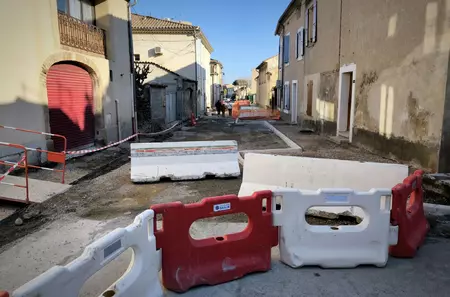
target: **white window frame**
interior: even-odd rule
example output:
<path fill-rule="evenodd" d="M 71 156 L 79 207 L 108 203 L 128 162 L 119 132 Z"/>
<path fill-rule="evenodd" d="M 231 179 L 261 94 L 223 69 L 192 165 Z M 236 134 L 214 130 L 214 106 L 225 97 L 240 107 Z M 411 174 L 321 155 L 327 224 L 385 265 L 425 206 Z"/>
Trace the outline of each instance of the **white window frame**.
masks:
<path fill-rule="evenodd" d="M 290 36 L 290 32 L 289 32 L 285 34 L 283 38 L 283 62 L 285 66 L 289 66 L 291 58 L 290 53 L 290 47 L 291 41 Z M 284 50 L 286 46 L 284 43 L 285 43 L 284 38 L 285 37 L 286 37 L 289 36 L 289 46 L 287 47 L 288 55 L 287 53 L 289 61 L 286 64 L 286 61 L 284 61 Z"/>
<path fill-rule="evenodd" d="M 312 0 L 305 8 L 305 31 L 304 35 L 305 41 L 305 47 L 310 47 L 314 45 L 317 41 L 317 13 L 318 15 L 317 6 L 317 0 Z M 309 28 L 309 11 L 312 10 L 312 28 Z M 311 29 L 311 36 L 309 36 L 310 31 Z"/>
<path fill-rule="evenodd" d="M 296 49 L 297 61 L 303 60 L 303 59 L 305 52 L 305 31 L 304 27 L 300 27 L 297 32 L 296 41 Z M 299 46 L 298 39 L 299 41 L 298 34 L 301 33 L 301 42 L 300 47 L 301 51 L 299 51 Z"/>
<path fill-rule="evenodd" d="M 289 114 L 291 107 L 291 94 L 290 83 L 291 82 L 287 81 L 284 83 L 283 96 L 283 107 L 282 105 L 283 111 L 284 113 Z M 289 109 L 286 109 L 286 104 L 288 98 L 289 101 Z M 287 90 L 288 92 L 285 91 Z M 288 94 L 288 97 L 287 96 Z"/>
<path fill-rule="evenodd" d="M 292 80 L 291 87 L 291 98 L 290 103 L 291 119 L 291 123 L 297 123 L 298 107 L 299 98 L 299 94 L 298 90 L 299 90 L 298 84 L 298 80 Z M 296 98 L 293 97 L 294 93 L 294 89 L 295 90 Z M 295 89 L 294 87 L 295 84 Z"/>

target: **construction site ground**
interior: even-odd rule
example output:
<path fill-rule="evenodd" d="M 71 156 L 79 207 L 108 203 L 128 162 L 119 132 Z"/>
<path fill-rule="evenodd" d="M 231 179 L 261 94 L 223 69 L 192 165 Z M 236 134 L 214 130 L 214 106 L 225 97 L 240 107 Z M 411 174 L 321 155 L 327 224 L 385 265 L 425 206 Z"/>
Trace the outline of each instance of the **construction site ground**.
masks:
<path fill-rule="evenodd" d="M 130 224 L 135 216 L 153 204 L 175 201 L 186 203 L 195 202 L 207 197 L 238 193 L 242 178 L 171 182 L 167 181 L 151 184 L 133 184 L 130 179 L 129 144 L 125 144 L 120 147 L 71 160 L 67 176 L 73 186 L 65 192 L 57 195 L 40 204 L 34 204 L 24 208 L 18 207 L 13 214 L 0 221 L 0 289 L 13 290 L 53 266 L 66 264 L 81 254 L 84 247 L 113 229 Z M 324 270 L 319 268 L 291 269 L 277 261 L 278 253 L 274 247 L 272 270 L 268 273 L 251 275 L 240 280 L 218 286 L 196 288 L 184 296 L 394 296 L 426 296 L 433 290 L 435 296 L 445 296 L 450 288 L 450 251 L 447 247 L 450 240 L 445 238 L 430 237 L 415 259 L 402 260 L 390 259 L 387 268 L 364 267 L 346 270 Z M 287 144 L 260 121 L 246 122 L 235 125 L 230 118 L 210 117 L 199 121 L 197 127 L 183 127 L 161 141 L 236 140 L 240 150 L 288 149 Z M 394 162 L 358 148 L 339 146 L 318 135 L 298 133 L 298 127 L 274 123 L 275 127 L 287 135 L 305 150 L 295 153 L 302 156 L 377 162 Z M 97 296 L 125 271 L 130 260 L 131 253 L 127 252 L 89 280 L 84 287 L 80 296 Z M 193 227 L 193 236 L 198 237 L 221 235 L 242 230 L 246 225 L 246 217 L 230 215 L 197 222 Z M 351 218 L 340 218 L 337 222 L 319 218 L 307 218 L 311 224 L 354 224 Z M 36 171 L 34 178 L 45 178 L 46 173 L 40 176 Z M 22 220 L 22 224 L 16 225 L 18 217 Z M 140 139 L 140 141 L 156 141 L 153 139 Z M 2 203 L 1 207 L 11 207 Z"/>

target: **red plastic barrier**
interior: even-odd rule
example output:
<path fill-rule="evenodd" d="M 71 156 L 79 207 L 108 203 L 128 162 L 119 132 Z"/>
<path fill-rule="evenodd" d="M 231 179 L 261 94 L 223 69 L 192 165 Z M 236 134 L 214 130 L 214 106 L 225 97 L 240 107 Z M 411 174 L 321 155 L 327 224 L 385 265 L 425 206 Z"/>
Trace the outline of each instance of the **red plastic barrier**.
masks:
<path fill-rule="evenodd" d="M 393 198 L 391 214 L 391 225 L 398 225 L 399 232 L 398 237 L 398 243 L 394 246 L 390 246 L 389 251 L 391 256 L 403 258 L 410 258 L 415 256 L 417 250 L 424 242 L 426 235 L 430 228 L 425 216 L 423 206 L 423 198 L 422 179 L 423 171 L 419 170 L 404 180 L 402 184 L 399 184 L 392 189 Z M 407 197 L 410 196 L 409 202 Z"/>
<path fill-rule="evenodd" d="M 155 219 L 155 232 L 157 248 L 162 248 L 162 277 L 164 286 L 168 289 L 178 292 L 183 292 L 194 286 L 205 284 L 213 285 L 237 279 L 249 273 L 269 270 L 271 266 L 271 247 L 278 245 L 278 228 L 272 226 L 271 199 L 271 190 L 254 193 L 251 197 L 238 197 L 234 195 L 206 198 L 197 203 L 184 205 L 180 202 L 155 205 L 151 207 L 157 214 L 162 214 L 163 228 L 157 231 Z M 196 240 L 190 236 L 189 231 L 191 224 L 197 220 L 205 218 L 237 213 L 245 213 L 248 217 L 248 226 L 242 232 L 226 235 L 219 237 Z M 267 206 L 263 211 L 263 202 L 265 198 Z"/>
<path fill-rule="evenodd" d="M 0 297 L 9 297 L 9 293 L 8 292 L 0 291 Z"/>

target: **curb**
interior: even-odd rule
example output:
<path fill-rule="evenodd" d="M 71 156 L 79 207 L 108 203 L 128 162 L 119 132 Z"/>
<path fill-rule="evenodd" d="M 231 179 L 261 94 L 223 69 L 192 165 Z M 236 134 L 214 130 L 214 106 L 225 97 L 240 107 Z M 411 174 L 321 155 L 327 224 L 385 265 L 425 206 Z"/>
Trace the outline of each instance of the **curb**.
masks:
<path fill-rule="evenodd" d="M 443 216 L 449 216 L 450 214 L 450 206 L 437 204 L 424 203 L 424 210 L 426 214 L 426 215 Z"/>
<path fill-rule="evenodd" d="M 268 122 L 266 121 L 264 121 L 264 125 L 268 128 L 279 137 L 292 149 L 298 149 L 303 151 L 302 148 L 285 135 Z"/>

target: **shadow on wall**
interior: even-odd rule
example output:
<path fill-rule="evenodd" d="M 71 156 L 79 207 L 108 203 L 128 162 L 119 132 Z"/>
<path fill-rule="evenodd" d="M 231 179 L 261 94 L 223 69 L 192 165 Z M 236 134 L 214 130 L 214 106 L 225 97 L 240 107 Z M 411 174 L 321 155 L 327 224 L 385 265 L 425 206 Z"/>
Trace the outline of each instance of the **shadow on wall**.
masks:
<path fill-rule="evenodd" d="M 110 16 L 97 19 L 97 27 L 105 29 L 106 43 L 106 57 L 103 62 L 98 54 L 62 45 L 57 53 L 49 52 L 43 63 L 51 59 L 55 59 L 54 64 L 49 68 L 45 63 L 37 68 L 28 70 L 37 72 L 35 77 L 46 76 L 41 80 L 32 81 L 20 80 L 14 75 L 10 80 L 3 81 L 5 88 L 12 88 L 11 93 L 17 93 L 13 100 L 0 102 L 0 124 L 3 125 L 63 135 L 68 138 L 68 151 L 94 144 L 103 145 L 131 135 L 132 131 L 133 100 L 132 95 L 131 59 L 128 42 L 123 42 L 123 37 L 128 35 L 128 20 Z M 31 147 L 60 151 L 64 148 L 60 141 L 39 135 L 15 131 L 0 129 L 0 142 L 4 142 L 21 144 Z M 0 146 L 0 157 L 17 156 L 19 150 L 13 150 Z M 88 79 L 81 82 L 70 75 L 64 79 L 65 75 L 74 73 L 76 70 L 79 74 L 85 72 Z M 86 46 L 93 48 L 100 45 L 90 40 Z M 3 72 L 14 72 L 14 69 L 3 68 Z M 42 95 L 46 88 L 48 97 L 43 99 Z M 18 28 L 17 33 L 26 29 Z M 7 59 L 20 58 L 12 56 Z M 34 162 L 47 161 L 42 159 Z M 73 53 L 68 56 L 67 52 Z"/>
<path fill-rule="evenodd" d="M 342 51 L 341 60 L 345 63 L 356 63 L 357 67 L 355 111 L 355 122 L 354 141 L 375 149 L 383 154 L 408 162 L 413 161 L 426 168 L 435 169 L 442 166 L 438 160 L 443 151 L 443 143 L 447 152 L 450 146 L 442 141 L 439 148 L 441 117 L 445 118 L 441 134 L 449 134 L 445 130 L 450 128 L 445 123 L 450 114 L 443 106 L 442 97 L 442 87 L 448 79 L 447 67 L 450 44 L 448 20 L 450 19 L 450 1 L 409 1 L 399 0 L 380 5 L 370 0 L 353 6 L 349 1 L 344 1 L 342 37 Z M 374 81 L 365 82 L 365 76 L 369 77 L 372 73 L 376 74 Z M 371 36 L 362 39 L 361 36 Z"/>
<path fill-rule="evenodd" d="M 160 65 L 161 67 L 150 65 L 150 70 L 146 80 L 144 80 L 144 85 L 162 85 L 166 86 L 164 94 L 164 98 L 158 100 L 154 102 L 155 96 L 152 97 L 152 113 L 155 114 L 155 109 L 161 109 L 160 114 L 164 114 L 165 119 L 162 121 L 168 123 L 174 120 L 189 120 L 192 113 L 197 116 L 204 112 L 199 109 L 202 105 L 206 107 L 206 100 L 210 100 L 210 89 L 205 85 L 206 89 L 200 90 L 196 81 L 188 77 L 183 76 L 179 73 L 186 73 L 189 71 L 195 71 L 195 63 L 181 68 L 176 70 L 164 68 L 164 65 Z M 147 91 L 147 98 L 142 98 L 143 102 L 137 102 L 138 124 L 141 128 L 143 123 L 149 123 L 149 115 L 143 115 L 151 113 L 148 111 L 149 99 L 151 92 Z M 195 72 L 193 72 L 191 77 L 195 77 Z"/>

